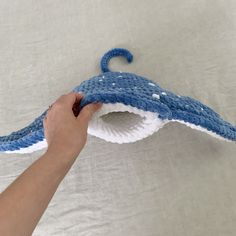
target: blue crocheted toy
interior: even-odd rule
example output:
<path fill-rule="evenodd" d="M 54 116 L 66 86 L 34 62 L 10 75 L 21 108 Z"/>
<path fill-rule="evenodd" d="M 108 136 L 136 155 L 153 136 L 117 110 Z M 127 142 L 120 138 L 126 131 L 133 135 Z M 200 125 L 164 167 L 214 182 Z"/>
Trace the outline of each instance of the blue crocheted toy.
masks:
<path fill-rule="evenodd" d="M 101 69 L 103 73 L 82 82 L 79 86 L 75 87 L 72 91 L 77 92 L 82 91 L 85 95 L 74 113 L 76 117 L 80 111 L 86 104 L 97 102 L 102 102 L 103 106 L 99 111 L 95 113 L 89 124 L 88 133 L 95 136 L 114 143 L 126 143 L 140 140 L 152 134 L 157 131 L 167 123 L 176 121 L 209 134 L 218 138 L 229 141 L 236 141 L 236 127 L 224 120 L 215 112 L 209 107 L 190 97 L 177 95 L 160 87 L 154 82 L 144 77 L 132 73 L 120 72 L 111 72 L 108 68 L 109 61 L 112 57 L 119 56 L 124 56 L 130 64 L 133 60 L 133 56 L 128 50 L 121 48 L 114 48 L 103 55 L 101 62 Z M 48 146 L 44 137 L 43 120 L 48 110 L 46 110 L 28 126 L 7 136 L 0 137 L 0 151 L 8 153 L 23 153 L 32 152 Z"/>

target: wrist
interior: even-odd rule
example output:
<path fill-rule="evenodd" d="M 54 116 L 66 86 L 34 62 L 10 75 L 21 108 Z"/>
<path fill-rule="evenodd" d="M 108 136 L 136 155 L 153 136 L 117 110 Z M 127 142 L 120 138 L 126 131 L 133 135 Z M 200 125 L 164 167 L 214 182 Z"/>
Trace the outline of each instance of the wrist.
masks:
<path fill-rule="evenodd" d="M 77 155 L 74 154 L 67 151 L 61 150 L 59 149 L 61 148 L 56 148 L 49 146 L 44 155 L 46 159 L 47 158 L 50 159 L 57 163 L 59 163 L 63 165 L 69 165 L 73 164 L 79 154 Z"/>

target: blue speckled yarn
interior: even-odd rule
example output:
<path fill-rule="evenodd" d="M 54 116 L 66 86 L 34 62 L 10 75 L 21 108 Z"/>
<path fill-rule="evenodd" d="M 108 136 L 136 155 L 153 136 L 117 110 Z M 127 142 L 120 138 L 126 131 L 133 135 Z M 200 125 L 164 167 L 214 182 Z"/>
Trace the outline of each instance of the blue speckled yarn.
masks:
<path fill-rule="evenodd" d="M 132 106 L 145 111 L 155 112 L 160 119 L 177 120 L 187 122 L 199 126 L 220 136 L 227 140 L 234 141 L 236 140 L 236 127 L 221 118 L 220 115 L 215 112 L 209 107 L 194 99 L 186 96 L 179 96 L 167 90 L 163 89 L 154 82 L 144 77 L 132 73 L 120 72 L 113 72 L 109 71 L 108 66 L 109 61 L 112 57 L 119 56 L 125 56 L 127 60 L 130 64 L 133 60 L 133 56 L 128 50 L 121 48 L 114 48 L 109 51 L 102 57 L 100 65 L 103 73 L 82 82 L 79 86 L 75 87 L 72 91 L 77 92 L 82 91 L 85 95 L 80 104 L 80 110 L 86 105 L 93 102 L 112 103 L 121 103 Z M 46 114 L 47 110 L 26 127 L 9 135 L 0 137 L 0 152 L 19 150 L 21 148 L 26 148 L 44 139 L 43 123 L 43 119 Z"/>

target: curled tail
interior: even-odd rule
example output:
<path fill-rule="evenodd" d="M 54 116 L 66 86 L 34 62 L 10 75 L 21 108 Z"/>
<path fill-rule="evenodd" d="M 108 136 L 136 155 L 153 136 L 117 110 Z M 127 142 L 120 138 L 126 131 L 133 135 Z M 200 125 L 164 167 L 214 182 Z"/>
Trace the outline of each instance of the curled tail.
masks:
<path fill-rule="evenodd" d="M 103 73 L 107 72 L 111 72 L 110 71 L 108 68 L 108 64 L 111 58 L 114 57 L 118 56 L 122 56 L 126 57 L 127 60 L 130 64 L 133 60 L 133 56 L 127 49 L 121 48 L 115 48 L 108 51 L 108 52 L 104 54 L 102 58 L 100 63 L 101 69 Z"/>

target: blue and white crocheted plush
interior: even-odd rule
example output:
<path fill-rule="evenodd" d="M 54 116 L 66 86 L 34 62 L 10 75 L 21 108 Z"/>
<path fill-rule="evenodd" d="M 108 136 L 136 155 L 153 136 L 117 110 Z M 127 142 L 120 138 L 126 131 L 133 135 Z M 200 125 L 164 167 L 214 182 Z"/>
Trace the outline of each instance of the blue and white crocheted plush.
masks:
<path fill-rule="evenodd" d="M 95 136 L 114 143 L 126 143 L 140 140 L 152 134 L 169 122 L 177 121 L 193 128 L 207 133 L 215 137 L 223 140 L 236 141 L 236 127 L 224 120 L 215 112 L 209 107 L 190 97 L 177 95 L 167 90 L 163 89 L 154 82 L 141 76 L 132 73 L 120 72 L 111 72 L 108 68 L 109 61 L 112 57 L 119 56 L 124 56 L 129 63 L 133 61 L 133 56 L 128 50 L 121 48 L 114 48 L 103 55 L 101 62 L 101 69 L 103 73 L 84 81 L 71 91 L 76 92 L 83 91 L 84 97 L 77 108 L 77 115 L 74 111 L 76 117 L 80 110 L 89 103 L 102 102 L 103 106 L 99 111 L 95 113 L 89 124 L 88 133 Z M 48 111 L 46 110 L 28 126 L 7 136 L 0 137 L 0 151 L 8 153 L 27 153 L 47 147 L 47 143 L 44 136 L 43 123 L 43 119 Z"/>

